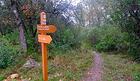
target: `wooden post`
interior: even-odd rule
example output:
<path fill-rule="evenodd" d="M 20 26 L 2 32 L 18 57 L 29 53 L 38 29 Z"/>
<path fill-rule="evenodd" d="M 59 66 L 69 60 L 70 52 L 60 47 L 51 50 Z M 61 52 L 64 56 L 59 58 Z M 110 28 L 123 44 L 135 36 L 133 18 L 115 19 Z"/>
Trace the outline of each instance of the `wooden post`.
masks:
<path fill-rule="evenodd" d="M 48 62 L 47 58 L 48 58 L 47 50 L 47 46 L 46 45 L 48 44 L 42 43 L 41 42 L 42 52 L 42 63 L 43 77 L 44 81 L 48 81 Z"/>
<path fill-rule="evenodd" d="M 46 33 L 52 33 L 56 31 L 56 27 L 52 25 L 46 25 L 46 13 L 45 12 L 41 12 L 40 15 L 40 25 L 37 25 L 37 29 L 39 34 L 38 36 L 38 40 L 41 44 L 42 52 L 42 65 L 43 79 L 44 81 L 48 81 L 48 56 L 47 45 L 50 44 L 50 41 L 51 43 L 52 39 L 50 35 L 46 35 Z"/>
<path fill-rule="evenodd" d="M 43 77 L 44 81 L 48 81 L 48 65 L 47 67 L 48 63 L 48 60 L 47 55 L 48 57 L 47 52 L 47 47 L 45 43 L 41 43 L 42 53 L 42 67 Z M 45 12 L 41 12 L 40 15 L 40 24 L 42 25 L 46 25 L 46 13 Z M 45 33 L 41 33 L 41 35 L 45 35 Z"/>

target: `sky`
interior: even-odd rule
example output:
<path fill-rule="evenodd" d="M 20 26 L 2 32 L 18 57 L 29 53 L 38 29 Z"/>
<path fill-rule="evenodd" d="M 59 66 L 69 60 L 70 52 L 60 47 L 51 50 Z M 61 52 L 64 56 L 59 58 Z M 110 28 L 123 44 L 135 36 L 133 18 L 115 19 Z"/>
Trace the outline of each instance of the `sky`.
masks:
<path fill-rule="evenodd" d="M 76 4 L 80 2 L 80 0 L 72 0 L 72 4 L 74 5 L 78 5 Z"/>
<path fill-rule="evenodd" d="M 66 1 L 71 1 L 73 5 L 77 5 L 81 0 L 68 0 Z M 56 0 L 51 0 L 54 1 Z M 64 1 L 66 0 L 61 0 Z M 48 0 L 46 0 L 46 1 L 47 1 Z"/>

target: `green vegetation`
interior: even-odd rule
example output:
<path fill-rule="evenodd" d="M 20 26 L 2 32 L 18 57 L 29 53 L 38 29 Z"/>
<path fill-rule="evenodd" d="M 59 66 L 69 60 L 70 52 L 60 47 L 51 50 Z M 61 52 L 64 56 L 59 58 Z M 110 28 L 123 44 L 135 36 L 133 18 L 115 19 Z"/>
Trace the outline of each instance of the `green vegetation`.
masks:
<path fill-rule="evenodd" d="M 68 50 L 72 48 L 79 48 L 81 44 L 82 39 L 81 41 L 81 34 L 80 36 L 82 28 L 63 28 L 57 31 L 55 36 L 54 37 L 53 43 L 51 44 L 50 48 L 53 49 L 60 49 L 64 51 L 64 50 Z"/>
<path fill-rule="evenodd" d="M 104 75 L 103 77 L 104 81 L 128 81 L 126 80 L 133 81 L 139 81 L 140 79 L 140 75 L 139 77 L 140 71 L 140 64 L 137 63 L 131 60 L 133 59 L 129 58 L 128 60 L 128 55 L 124 54 L 125 55 L 119 54 L 115 54 L 109 53 L 111 54 L 105 53 L 107 54 L 102 54 L 104 61 L 104 69 L 103 67 L 104 71 Z"/>
<path fill-rule="evenodd" d="M 140 32 L 139 34 L 140 30 L 140 23 L 139 19 L 140 19 L 139 9 L 140 11 L 139 6 L 140 1 L 138 0 L 130 1 L 132 0 L 125 0 L 121 1 L 118 1 L 118 3 L 111 3 L 115 5 L 112 6 L 114 10 L 111 16 L 114 22 L 117 23 L 117 24 L 121 29 L 123 32 L 127 32 L 129 36 L 129 39 L 127 39 L 129 42 L 129 46 L 128 50 L 127 50 L 129 54 L 133 57 L 134 57 L 135 61 L 139 61 L 140 59 L 140 49 L 139 51 L 140 47 Z"/>
<path fill-rule="evenodd" d="M 128 39 L 128 33 L 124 32 L 121 32 L 120 28 L 112 26 L 104 26 L 102 27 L 101 27 L 93 29 L 91 38 L 95 38 L 91 41 L 93 43 L 93 47 L 99 51 L 108 51 L 106 52 L 113 51 L 122 51 L 127 49 L 128 47 L 128 42 L 129 44 Z"/>
<path fill-rule="evenodd" d="M 62 80 L 70 81 L 73 80 L 75 81 L 80 80 L 84 73 L 84 71 L 86 71 L 87 70 L 90 65 L 91 67 L 93 57 L 91 56 L 93 56 L 92 51 L 86 50 L 77 50 L 73 51 L 68 51 L 66 54 L 62 55 L 56 55 L 53 60 L 52 58 L 49 62 L 50 67 L 49 68 L 50 78 L 49 76 L 50 80 L 51 81 L 57 81 L 61 79 Z"/>
<path fill-rule="evenodd" d="M 20 48 L 19 50 L 19 45 L 14 45 L 10 43 L 10 40 L 9 42 L 5 36 L 1 36 L 0 41 L 0 68 L 5 68 L 9 66 L 15 62 L 15 58 L 16 58 L 21 55 Z"/>
<path fill-rule="evenodd" d="M 140 73 L 139 72 L 135 72 L 133 76 L 134 77 L 134 81 L 139 81 L 140 79 Z"/>
<path fill-rule="evenodd" d="M 0 75 L 0 81 L 4 80 L 4 76 L 2 75 Z"/>
<path fill-rule="evenodd" d="M 90 41 L 95 50 L 102 52 L 127 52 L 135 61 L 139 61 L 139 52 L 140 54 L 139 45 L 139 41 L 140 41 L 138 37 L 137 37 L 133 34 L 132 36 L 131 33 L 125 32 L 121 30 L 121 28 L 111 25 L 105 25 L 94 29 L 92 29 L 94 30 L 90 32 L 92 33 L 90 36 L 91 41 Z"/>
<path fill-rule="evenodd" d="M 78 50 L 72 51 L 70 50 L 63 54 L 60 54 L 56 52 L 56 54 L 53 54 L 54 55 L 56 56 L 51 56 L 51 59 L 49 59 L 49 81 L 57 81 L 61 79 L 62 80 L 70 81 L 72 80 L 76 81 L 81 79 L 81 75 L 82 77 L 84 73 L 91 65 L 93 59 L 92 55 L 93 57 L 92 51 L 88 50 Z M 21 63 L 23 63 L 24 59 L 23 59 L 19 61 L 22 61 L 15 66 L 11 66 L 8 68 L 1 70 L 0 69 L 0 74 L 4 74 L 2 75 L 5 76 L 14 71 L 16 73 L 17 73 L 21 74 L 23 78 L 27 79 L 31 78 L 31 81 L 42 81 L 42 72 L 41 67 L 32 69 L 26 69 L 20 68 L 18 67 L 23 65 Z M 41 57 L 39 54 L 38 59 L 40 61 L 41 61 Z M 51 52 L 49 55 L 52 55 L 52 54 Z"/>

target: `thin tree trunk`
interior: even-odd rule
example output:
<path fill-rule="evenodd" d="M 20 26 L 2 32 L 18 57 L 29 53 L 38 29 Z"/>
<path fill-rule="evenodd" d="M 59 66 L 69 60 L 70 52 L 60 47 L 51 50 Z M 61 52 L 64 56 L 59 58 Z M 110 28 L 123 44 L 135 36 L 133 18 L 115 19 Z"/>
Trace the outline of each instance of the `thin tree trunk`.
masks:
<path fill-rule="evenodd" d="M 16 23 L 19 29 L 19 38 L 21 46 L 24 52 L 27 52 L 27 45 L 25 36 L 24 31 L 24 26 L 21 18 L 20 17 L 17 7 L 16 1 L 13 1 L 11 0 L 12 5 L 11 3 L 11 9 L 14 14 L 16 18 Z"/>
<path fill-rule="evenodd" d="M 4 32 L 3 34 L 3 29 L 1 23 L 0 24 L 0 34 L 2 34 L 3 36 Z"/>

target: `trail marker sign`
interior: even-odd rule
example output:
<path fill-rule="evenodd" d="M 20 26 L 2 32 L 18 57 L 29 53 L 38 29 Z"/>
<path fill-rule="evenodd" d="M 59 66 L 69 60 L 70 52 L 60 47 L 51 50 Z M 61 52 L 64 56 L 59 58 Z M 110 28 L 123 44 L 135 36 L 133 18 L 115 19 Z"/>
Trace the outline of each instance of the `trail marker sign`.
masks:
<path fill-rule="evenodd" d="M 49 35 L 38 35 L 38 41 L 41 43 L 51 44 L 50 43 L 52 40 L 51 36 Z"/>
<path fill-rule="evenodd" d="M 49 43 L 53 40 L 52 39 L 50 35 L 45 35 L 48 33 L 54 33 L 56 31 L 56 27 L 53 25 L 46 25 L 46 13 L 45 12 L 41 12 L 40 15 L 40 23 L 41 24 L 37 25 L 37 30 L 39 35 L 38 36 L 38 42 L 42 43 L 41 44 L 41 46 L 42 50 L 41 48 L 42 52 L 42 63 L 43 77 L 44 81 L 48 81 L 48 59 L 47 48 L 47 44 L 51 44 Z"/>
<path fill-rule="evenodd" d="M 56 31 L 56 27 L 53 25 L 37 25 L 38 33 L 54 33 Z"/>

